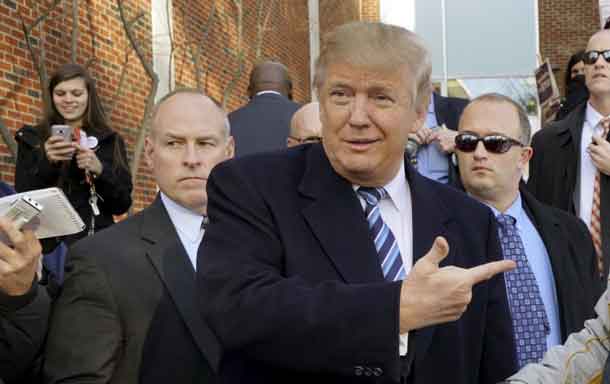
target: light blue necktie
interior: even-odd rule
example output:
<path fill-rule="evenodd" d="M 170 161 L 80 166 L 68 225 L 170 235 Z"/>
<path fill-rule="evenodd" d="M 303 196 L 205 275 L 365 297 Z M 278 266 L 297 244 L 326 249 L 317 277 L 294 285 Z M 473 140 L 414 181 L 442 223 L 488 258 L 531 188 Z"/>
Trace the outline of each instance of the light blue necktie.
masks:
<path fill-rule="evenodd" d="M 387 193 L 384 188 L 378 188 L 360 187 L 358 190 L 359 195 L 366 201 L 365 213 L 367 220 L 375 245 L 381 265 L 384 277 L 388 281 L 395 281 L 404 279 L 406 275 L 398 245 L 395 238 L 388 225 L 383 221 L 378 204 L 379 202 Z"/>
<path fill-rule="evenodd" d="M 508 215 L 500 214 L 497 218 L 502 249 L 504 258 L 514 260 L 517 265 L 515 270 L 505 273 L 505 278 L 514 331 L 519 369 L 529 363 L 536 363 L 541 360 L 547 348 L 546 338 L 550 331 L 550 325 L 535 276 L 527 259 L 522 240 L 517 231 L 515 218 Z"/>

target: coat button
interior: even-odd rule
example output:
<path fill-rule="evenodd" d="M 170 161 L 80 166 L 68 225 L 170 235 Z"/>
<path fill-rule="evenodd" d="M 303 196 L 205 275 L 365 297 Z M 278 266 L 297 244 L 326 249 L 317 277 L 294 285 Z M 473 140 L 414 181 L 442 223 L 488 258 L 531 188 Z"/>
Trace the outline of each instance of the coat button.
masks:
<path fill-rule="evenodd" d="M 355 366 L 354 369 L 354 374 L 357 376 L 362 376 L 364 372 L 364 368 L 361 366 Z"/>
<path fill-rule="evenodd" d="M 383 370 L 381 368 L 377 367 L 373 369 L 373 373 L 375 377 L 376 376 L 378 377 L 382 375 L 383 375 Z"/>

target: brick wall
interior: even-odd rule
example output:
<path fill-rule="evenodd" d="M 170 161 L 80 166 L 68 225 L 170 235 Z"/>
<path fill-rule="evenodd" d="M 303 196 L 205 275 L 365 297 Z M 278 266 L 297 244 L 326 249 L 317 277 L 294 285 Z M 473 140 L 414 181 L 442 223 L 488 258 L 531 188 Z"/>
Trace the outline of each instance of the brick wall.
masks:
<path fill-rule="evenodd" d="M 368 21 L 379 21 L 380 17 L 380 11 L 379 0 L 362 0 L 360 5 L 361 9 L 361 20 Z"/>
<path fill-rule="evenodd" d="M 320 34 L 321 38 L 335 27 L 348 22 L 357 20 L 368 21 L 379 21 L 379 0 L 319 0 Z"/>
<path fill-rule="evenodd" d="M 198 76 L 200 87 L 221 102 L 226 95 L 226 108 L 231 111 L 247 103 L 246 90 L 250 71 L 257 60 L 271 59 L 280 61 L 288 67 L 293 83 L 293 97 L 298 102 L 308 102 L 310 93 L 308 13 L 307 0 L 243 0 L 242 47 L 243 62 L 240 73 L 238 42 L 237 9 L 234 0 L 209 0 L 203 1 L 173 0 L 173 59 L 177 86 L 197 87 Z M 0 117 L 12 134 L 24 124 L 34 124 L 38 121 L 42 107 L 40 82 L 21 27 L 20 15 L 28 26 L 42 15 L 48 13 L 48 17 L 33 30 L 31 41 L 38 57 L 42 45 L 46 54 L 43 61 L 49 75 L 61 64 L 69 61 L 72 24 L 71 1 L 64 0 L 51 10 L 52 0 L 2 0 L 0 4 Z M 109 116 L 112 126 L 122 134 L 127 143 L 131 161 L 151 82 L 129 43 L 120 20 L 116 0 L 79 0 L 79 41 L 77 53 L 77 63 L 88 64 L 92 74 L 97 80 L 98 90 Z M 321 34 L 343 23 L 354 20 L 379 20 L 379 0 L 319 0 Z M 151 0 L 123 0 L 128 20 L 140 15 L 135 26 L 136 35 L 148 61 L 152 59 Z M 155 196 L 156 186 L 143 160 L 136 178 L 134 206 L 136 211 L 148 205 Z M 14 160 L 4 141 L 0 140 L 0 178 L 12 184 L 14 180 Z M 257 29 L 269 13 L 261 44 L 257 43 Z M 262 18 L 258 17 L 257 8 L 262 3 Z M 231 85 L 232 91 L 225 91 Z M 123 72 L 124 80 L 120 87 Z"/>
<path fill-rule="evenodd" d="M 538 0 L 539 16 L 540 50 L 543 58 L 549 58 L 553 66 L 559 69 L 555 74 L 562 91 L 566 64 L 572 54 L 580 49 L 584 49 L 590 36 L 599 29 L 599 0 Z"/>
<path fill-rule="evenodd" d="M 296 102 L 308 102 L 310 92 L 309 57 L 308 9 L 306 0 L 277 1 L 265 0 L 243 0 L 242 49 L 244 58 L 241 73 L 238 47 L 237 9 L 231 1 L 216 1 L 214 16 L 210 21 L 210 16 L 214 3 L 210 1 L 173 0 L 174 25 L 176 85 L 197 86 L 193 55 L 197 53 L 196 47 L 203 42 L 205 47 L 198 57 L 201 70 L 207 73 L 202 76 L 200 81 L 203 89 L 218 100 L 222 100 L 227 87 L 233 82 L 234 84 L 226 105 L 229 112 L 248 102 L 246 91 L 250 72 L 257 61 L 269 59 L 280 61 L 287 66 L 293 83 L 293 96 Z M 265 17 L 268 17 L 262 41 L 258 39 L 257 32 L 258 28 L 264 26 Z M 257 4 L 262 4 L 261 18 L 257 11 Z M 207 36 L 202 34 L 209 25 Z M 261 49 L 257 55 L 257 46 Z"/>
<path fill-rule="evenodd" d="M 125 36 L 115 0 L 80 0 L 79 5 L 79 20 L 80 34 L 77 63 L 90 63 L 90 71 L 97 80 L 98 90 L 109 115 L 112 126 L 122 134 L 128 144 L 130 162 L 150 85 L 150 81 Z M 50 9 L 51 0 L 3 0 L 0 4 L 0 116 L 12 134 L 24 124 L 34 124 L 38 120 L 42 106 L 40 83 L 26 44 L 19 18 L 21 14 L 28 25 Z M 256 59 L 257 0 L 243 0 L 243 31 L 244 62 L 241 76 L 237 76 L 238 62 L 235 52 L 237 43 L 236 11 L 232 0 L 216 0 L 216 15 L 199 56 L 199 66 L 202 74 L 201 87 L 218 100 L 222 100 L 225 88 L 234 80 L 233 91 L 227 99 L 227 109 L 232 110 L 247 102 L 245 93 L 249 73 Z M 279 60 L 288 66 L 294 85 L 294 99 L 299 102 L 307 102 L 310 94 L 307 0 L 275 1 L 269 16 L 259 58 Z M 194 51 L 201 40 L 201 33 L 212 8 L 213 1 L 173 0 L 174 57 L 176 84 L 195 87 L 197 83 L 190 46 Z M 57 66 L 70 60 L 70 33 L 72 29 L 71 2 L 64 0 L 49 13 L 49 17 L 32 32 L 32 41 L 38 54 L 40 45 L 44 44 L 46 55 L 44 62 L 48 72 L 52 73 Z M 126 12 L 129 19 L 141 14 L 136 24 L 136 35 L 149 61 L 152 55 L 150 0 L 124 0 Z M 156 187 L 143 161 L 136 181 L 134 207 L 136 211 L 150 204 L 156 192 Z M 14 161 L 7 146 L 0 140 L 0 178 L 12 184 L 14 180 Z M 126 52 L 130 53 L 124 82 L 119 93 L 119 85 Z M 262 0 L 265 14 L 271 0 Z"/>

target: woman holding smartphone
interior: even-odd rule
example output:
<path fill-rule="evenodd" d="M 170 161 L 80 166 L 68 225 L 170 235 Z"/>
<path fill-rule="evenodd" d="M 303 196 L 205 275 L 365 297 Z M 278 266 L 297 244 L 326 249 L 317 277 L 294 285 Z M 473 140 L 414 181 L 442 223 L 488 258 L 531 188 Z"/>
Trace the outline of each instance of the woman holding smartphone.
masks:
<path fill-rule="evenodd" d="M 35 126 L 24 126 L 17 132 L 18 152 L 16 166 L 15 187 L 18 192 L 57 186 L 62 189 L 87 226 L 83 232 L 63 239 L 69 243 L 113 224 L 113 216 L 125 213 L 130 207 L 132 190 L 131 175 L 127 164 L 125 144 L 120 135 L 109 127 L 96 91 L 95 83 L 85 68 L 76 64 L 64 64 L 54 73 L 49 82 L 50 105 L 45 105 L 45 114 L 41 122 Z M 51 250 L 57 243 L 45 245 L 45 252 Z"/>

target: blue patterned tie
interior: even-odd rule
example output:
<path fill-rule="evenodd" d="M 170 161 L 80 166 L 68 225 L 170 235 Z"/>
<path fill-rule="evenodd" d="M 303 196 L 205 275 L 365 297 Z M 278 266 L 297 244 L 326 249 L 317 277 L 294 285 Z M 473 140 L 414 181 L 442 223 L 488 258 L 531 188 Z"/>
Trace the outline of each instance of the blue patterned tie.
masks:
<path fill-rule="evenodd" d="M 384 277 L 388 281 L 393 281 L 405 279 L 405 272 L 399 248 L 394 236 L 387 224 L 383 221 L 378 204 L 379 202 L 387 193 L 384 188 L 378 188 L 360 187 L 358 190 L 359 195 L 366 201 L 365 213 L 368 223 L 375 245 L 381 265 Z"/>
<path fill-rule="evenodd" d="M 550 332 L 550 326 L 535 276 L 527 259 L 522 241 L 517 231 L 515 218 L 508 215 L 501 214 L 496 217 L 499 224 L 499 232 L 504 258 L 514 260 L 517 265 L 515 270 L 505 273 L 505 278 L 516 344 L 517 355 L 519 367 L 523 367 L 528 363 L 535 363 L 541 360 L 547 348 L 546 337 Z"/>

